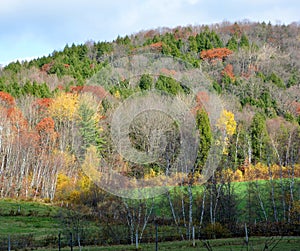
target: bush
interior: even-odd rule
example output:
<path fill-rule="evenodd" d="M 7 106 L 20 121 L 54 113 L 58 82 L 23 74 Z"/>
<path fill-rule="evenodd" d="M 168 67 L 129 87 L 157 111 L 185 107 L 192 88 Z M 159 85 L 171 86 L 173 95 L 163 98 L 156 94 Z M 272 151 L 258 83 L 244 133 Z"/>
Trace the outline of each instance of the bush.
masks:
<path fill-rule="evenodd" d="M 208 239 L 219 238 L 227 238 L 231 236 L 231 234 L 229 230 L 228 229 L 218 222 L 214 223 L 216 224 L 209 224 L 204 228 L 203 232 L 204 236 Z"/>

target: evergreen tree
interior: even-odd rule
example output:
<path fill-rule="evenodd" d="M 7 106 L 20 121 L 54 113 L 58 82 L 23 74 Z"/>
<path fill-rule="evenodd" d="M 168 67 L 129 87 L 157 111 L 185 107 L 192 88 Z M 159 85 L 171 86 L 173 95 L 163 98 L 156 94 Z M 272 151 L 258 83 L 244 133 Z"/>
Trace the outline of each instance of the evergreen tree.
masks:
<path fill-rule="evenodd" d="M 39 85 L 39 87 L 40 91 L 39 89 L 40 97 L 42 98 L 48 98 L 52 97 L 52 94 L 50 90 L 48 85 L 45 83 L 43 83 Z"/>
<path fill-rule="evenodd" d="M 194 36 L 190 36 L 188 39 L 189 43 L 189 51 L 198 52 L 198 49 L 196 39 Z"/>
<path fill-rule="evenodd" d="M 173 95 L 177 95 L 179 92 L 183 92 L 183 88 L 181 86 L 179 82 L 178 82 L 174 79 L 173 78 L 161 75 L 160 75 L 155 85 L 155 88 L 158 90 L 164 91 Z"/>
<path fill-rule="evenodd" d="M 252 151 L 253 159 L 255 162 L 262 162 L 266 160 L 267 155 L 268 135 L 267 129 L 266 126 L 266 120 L 264 116 L 260 113 L 256 113 L 254 117 L 253 118 L 251 126 L 251 137 Z"/>
<path fill-rule="evenodd" d="M 226 47 L 229 49 L 233 51 L 237 51 L 238 49 L 238 43 L 235 35 L 231 37 L 228 41 Z"/>
<path fill-rule="evenodd" d="M 148 90 L 152 88 L 153 82 L 153 78 L 148 74 L 143 74 L 140 80 L 139 85 L 140 89 L 143 90 Z"/>
<path fill-rule="evenodd" d="M 78 112 L 80 117 L 79 128 L 80 126 L 80 132 L 83 140 L 82 149 L 85 152 L 87 148 L 91 146 L 92 145 L 96 147 L 99 152 L 102 149 L 104 142 L 100 135 L 100 132 L 98 124 L 97 115 L 94 110 L 89 107 L 88 104 L 84 103 L 79 106 Z"/>
<path fill-rule="evenodd" d="M 208 156 L 211 145 L 212 139 L 212 134 L 209 119 L 207 112 L 203 109 L 197 111 L 196 120 L 196 122 L 199 134 L 199 146 L 197 158 L 197 167 L 196 167 L 200 172 L 200 169 L 204 166 Z"/>
<path fill-rule="evenodd" d="M 248 38 L 245 34 L 242 34 L 239 45 L 240 45 L 241 48 L 249 48 L 250 44 Z"/>
<path fill-rule="evenodd" d="M 29 94 L 33 95 L 33 87 L 31 83 L 29 82 L 31 81 L 26 81 L 26 82 L 23 87 L 23 90 L 25 94 Z"/>

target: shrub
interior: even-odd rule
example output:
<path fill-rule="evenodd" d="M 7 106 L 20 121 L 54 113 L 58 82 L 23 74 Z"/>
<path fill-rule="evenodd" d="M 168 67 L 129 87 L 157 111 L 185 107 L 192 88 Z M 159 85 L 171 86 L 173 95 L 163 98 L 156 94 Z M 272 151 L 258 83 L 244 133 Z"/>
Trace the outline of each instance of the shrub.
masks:
<path fill-rule="evenodd" d="M 204 228 L 203 233 L 204 234 L 206 238 L 210 239 L 215 238 L 227 238 L 231 236 L 231 234 L 229 230 L 221 224 L 218 222 L 214 223 L 216 224 L 209 224 Z"/>

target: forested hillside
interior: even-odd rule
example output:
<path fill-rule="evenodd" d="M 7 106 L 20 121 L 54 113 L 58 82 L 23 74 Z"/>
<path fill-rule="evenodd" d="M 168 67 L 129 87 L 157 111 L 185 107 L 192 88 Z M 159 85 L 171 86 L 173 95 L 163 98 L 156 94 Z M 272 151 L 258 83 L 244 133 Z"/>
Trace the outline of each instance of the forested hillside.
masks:
<path fill-rule="evenodd" d="M 96 218 L 117 236 L 117 227 L 112 231 L 113 226 L 128 226 L 128 238 L 133 242 L 137 232 L 141 241 L 147 224 L 155 219 L 161 224 L 176 226 L 179 238 L 190 238 L 192 226 L 196 226 L 199 236 L 204 231 L 207 238 L 237 235 L 245 222 L 253 227 L 253 234 L 265 233 L 299 235 L 300 208 L 300 26 L 296 23 L 288 25 L 274 25 L 263 23 L 240 22 L 232 24 L 226 22 L 209 26 L 194 26 L 149 30 L 118 38 L 112 42 L 102 41 L 88 41 L 79 45 L 66 45 L 63 50 L 54 51 L 49 55 L 29 61 L 11 63 L 0 70 L 0 198 L 32 199 L 75 207 L 89 215 Z M 172 123 L 172 118 L 153 112 L 149 115 L 140 114 L 130 128 L 130 140 L 136 150 L 151 153 L 151 143 L 152 127 L 158 126 L 166 141 L 158 162 L 140 165 L 116 155 L 110 133 L 111 113 L 118 103 L 137 93 L 145 93 L 149 90 L 157 90 L 179 98 L 187 104 L 195 118 L 199 139 L 196 160 L 191 172 L 172 190 L 156 200 L 148 199 L 135 200 L 123 199 L 106 192 L 94 184 L 85 171 L 95 167 L 104 159 L 125 177 L 148 180 L 162 175 L 166 175 L 180 154 L 177 124 Z M 190 89 L 177 79 L 178 69 L 163 66 L 155 76 L 147 71 L 135 74 L 134 79 L 130 79 L 131 75 L 120 71 L 118 75 L 113 75 L 111 63 L 126 58 L 133 58 L 137 55 L 154 55 L 169 57 L 187 64 L 190 70 L 200 70 L 208 83 L 208 90 L 196 92 L 193 98 Z M 218 166 L 206 183 L 196 183 L 201 176 L 211 148 L 219 140 L 214 133 L 217 129 L 223 137 L 224 146 Z M 222 99 L 221 114 L 213 125 L 206 107 L 211 93 Z"/>

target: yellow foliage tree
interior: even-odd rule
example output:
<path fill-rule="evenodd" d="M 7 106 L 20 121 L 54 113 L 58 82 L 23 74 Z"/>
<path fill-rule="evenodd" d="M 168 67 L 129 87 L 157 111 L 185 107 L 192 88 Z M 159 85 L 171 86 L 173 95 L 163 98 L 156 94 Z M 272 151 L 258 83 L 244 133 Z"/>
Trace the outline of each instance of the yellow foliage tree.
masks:
<path fill-rule="evenodd" d="M 238 182 L 243 181 L 243 174 L 241 170 L 237 169 L 234 173 L 234 180 L 236 181 L 240 181 Z"/>
<path fill-rule="evenodd" d="M 94 181 L 99 181 L 101 177 L 101 173 L 98 170 L 98 169 L 100 165 L 100 158 L 99 158 L 96 146 L 91 145 L 87 150 L 86 152 L 84 161 L 82 165 L 82 169 L 85 174 L 91 179 Z M 88 183 L 89 186 L 91 184 L 87 182 L 87 184 L 85 181 L 85 185 L 83 184 L 85 187 Z"/>
<path fill-rule="evenodd" d="M 236 128 L 237 124 L 235 120 L 234 115 L 233 113 L 224 109 L 221 114 L 219 119 L 217 123 L 217 127 L 224 133 L 229 136 L 231 136 L 236 132 Z"/>
<path fill-rule="evenodd" d="M 69 177 L 63 173 L 59 173 L 57 177 L 56 194 L 56 200 L 61 201 L 68 201 L 70 200 L 70 196 L 72 192 L 75 188 L 75 184 L 71 177 Z"/>
<path fill-rule="evenodd" d="M 237 124 L 235 120 L 234 115 L 233 113 L 224 109 L 225 110 L 222 110 L 220 117 L 217 122 L 217 128 L 219 128 L 222 133 L 224 137 L 224 142 L 223 154 L 228 154 L 227 150 L 229 142 L 229 137 L 233 135 L 236 131 Z"/>
<path fill-rule="evenodd" d="M 59 93 L 53 100 L 53 101 L 48 108 L 50 116 L 59 121 L 60 122 L 62 122 L 66 120 L 73 120 L 77 118 L 78 114 L 77 115 L 78 107 L 78 96 L 77 94 L 63 93 Z"/>

